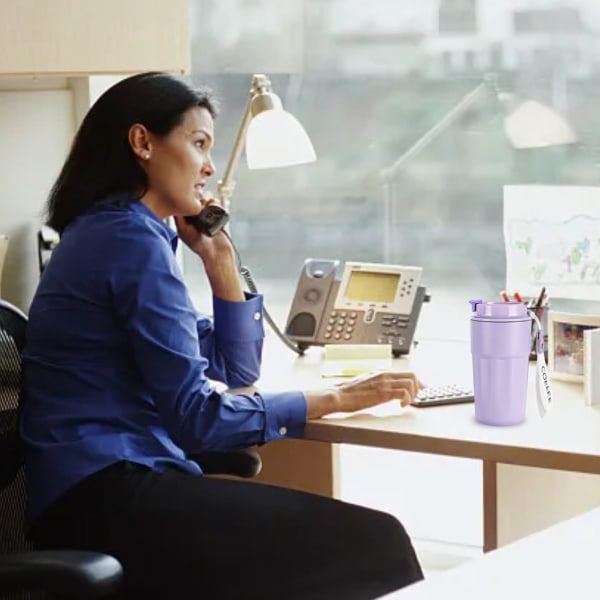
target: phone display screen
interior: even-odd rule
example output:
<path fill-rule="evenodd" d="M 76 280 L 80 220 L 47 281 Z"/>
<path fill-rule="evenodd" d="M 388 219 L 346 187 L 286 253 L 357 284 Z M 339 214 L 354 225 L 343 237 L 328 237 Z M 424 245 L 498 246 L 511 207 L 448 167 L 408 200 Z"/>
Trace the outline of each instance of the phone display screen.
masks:
<path fill-rule="evenodd" d="M 401 278 L 400 274 L 392 273 L 371 272 L 359 270 L 354 270 L 350 275 L 348 283 L 345 292 L 345 298 L 352 301 L 365 302 L 391 303 L 395 300 L 398 287 Z"/>

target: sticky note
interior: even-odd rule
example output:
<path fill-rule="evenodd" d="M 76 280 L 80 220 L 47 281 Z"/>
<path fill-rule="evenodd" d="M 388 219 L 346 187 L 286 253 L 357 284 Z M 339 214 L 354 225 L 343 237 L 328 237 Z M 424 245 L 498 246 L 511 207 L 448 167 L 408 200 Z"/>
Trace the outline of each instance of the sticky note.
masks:
<path fill-rule="evenodd" d="M 392 366 L 392 359 L 391 346 L 387 344 L 375 345 L 368 345 L 330 345 L 325 347 L 322 365 L 322 377 L 351 377 L 370 372 L 385 370 L 390 370 Z"/>

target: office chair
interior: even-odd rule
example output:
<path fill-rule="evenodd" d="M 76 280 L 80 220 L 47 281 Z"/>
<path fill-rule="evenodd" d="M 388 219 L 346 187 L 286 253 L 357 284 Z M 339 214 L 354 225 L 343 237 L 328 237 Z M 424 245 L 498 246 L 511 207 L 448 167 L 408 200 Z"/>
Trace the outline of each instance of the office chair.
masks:
<path fill-rule="evenodd" d="M 18 428 L 19 403 L 21 398 L 21 352 L 24 346 L 27 317 L 19 310 L 7 302 L 0 300 L 0 598 L 6 598 L 5 594 L 30 589 L 32 594 L 25 593 L 14 598 L 38 598 L 36 590 L 60 594 L 73 599 L 101 598 L 109 595 L 118 589 L 122 574 L 121 564 L 113 557 L 99 553 L 76 551 L 33 551 L 31 542 L 25 538 L 25 480 Z M 257 474 L 261 467 L 260 456 L 252 449 L 238 451 L 202 453 L 189 457 L 199 463 L 205 474 L 223 474 L 249 478 Z"/>
<path fill-rule="evenodd" d="M 58 234 L 53 230 L 46 226 L 43 226 L 37 233 L 37 246 L 39 273 L 41 275 L 45 269 L 53 250 L 58 243 Z"/>
<path fill-rule="evenodd" d="M 9 243 L 8 237 L 0 233 L 0 299 L 2 296 L 2 274 Z"/>
<path fill-rule="evenodd" d="M 114 557 L 99 553 L 79 551 L 33 551 L 31 543 L 24 536 L 25 484 L 23 464 L 18 435 L 18 411 L 20 396 L 21 362 L 20 353 L 24 345 L 26 320 L 25 315 L 8 303 L 0 300 L 0 597 L 29 598 L 45 597 L 46 592 L 76 599 L 101 598 L 113 593 L 118 588 L 122 575 L 121 565 Z"/>

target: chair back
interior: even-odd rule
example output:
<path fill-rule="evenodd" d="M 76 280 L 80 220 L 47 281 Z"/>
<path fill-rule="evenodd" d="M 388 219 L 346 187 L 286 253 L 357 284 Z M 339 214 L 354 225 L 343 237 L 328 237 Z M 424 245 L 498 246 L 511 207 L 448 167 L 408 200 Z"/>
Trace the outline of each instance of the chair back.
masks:
<path fill-rule="evenodd" d="M 50 259 L 53 250 L 59 242 L 59 236 L 57 232 L 44 224 L 41 229 L 37 233 L 37 243 L 38 255 L 39 271 L 41 275 L 45 269 Z"/>
<path fill-rule="evenodd" d="M 0 300 L 0 554 L 28 550 L 33 547 L 24 534 L 24 517 L 26 497 L 23 463 L 19 438 L 19 404 L 21 396 L 21 352 L 25 343 L 26 316 L 18 309 L 7 302 Z"/>
<path fill-rule="evenodd" d="M 29 551 L 34 547 L 25 536 L 25 510 L 26 502 L 25 479 L 19 436 L 19 406 L 21 398 L 21 352 L 25 344 L 26 316 L 17 308 L 5 301 L 0 300 L 0 555 L 7 553 Z M 44 600 L 47 595 L 37 591 L 23 591 L 4 596 L 2 600 Z"/>
<path fill-rule="evenodd" d="M 8 238 L 4 235 L 0 233 L 0 299 L 2 296 L 2 278 L 3 268 L 8 248 Z"/>

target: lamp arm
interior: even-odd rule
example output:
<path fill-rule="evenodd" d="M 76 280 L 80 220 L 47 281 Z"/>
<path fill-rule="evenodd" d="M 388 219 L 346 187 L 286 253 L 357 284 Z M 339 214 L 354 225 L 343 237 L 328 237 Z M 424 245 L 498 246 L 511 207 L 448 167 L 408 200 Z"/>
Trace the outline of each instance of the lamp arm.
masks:
<path fill-rule="evenodd" d="M 398 171 L 411 159 L 427 146 L 439 135 L 444 131 L 467 109 L 478 100 L 482 91 L 490 86 L 489 80 L 484 80 L 475 88 L 464 96 L 449 112 L 423 135 L 409 148 L 390 166 L 380 171 L 380 176 L 386 181 L 391 180 Z"/>
<path fill-rule="evenodd" d="M 252 98 L 250 97 L 236 136 L 232 151 L 227 164 L 223 177 L 218 183 L 217 190 L 219 199 L 223 208 L 229 211 L 230 200 L 235 186 L 233 179 L 233 174 L 243 147 L 247 129 L 251 119 L 251 102 Z"/>

